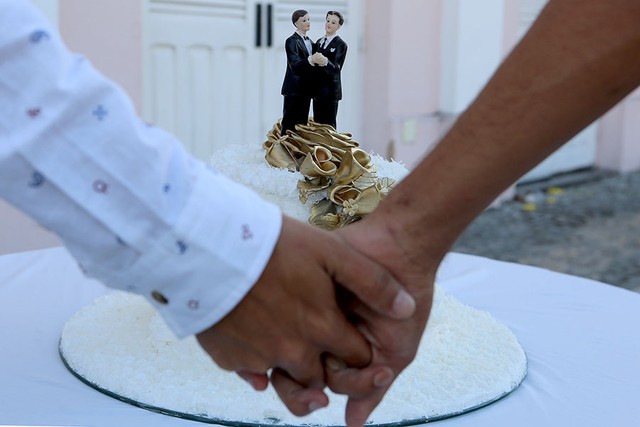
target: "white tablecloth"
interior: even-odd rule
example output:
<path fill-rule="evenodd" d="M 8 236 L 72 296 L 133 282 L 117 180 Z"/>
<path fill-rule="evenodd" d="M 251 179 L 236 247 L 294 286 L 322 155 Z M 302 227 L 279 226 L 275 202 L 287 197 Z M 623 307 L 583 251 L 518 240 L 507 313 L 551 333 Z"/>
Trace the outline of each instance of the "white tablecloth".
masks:
<path fill-rule="evenodd" d="M 512 329 L 519 339 L 528 356 L 529 372 L 524 382 L 514 393 L 494 404 L 463 416 L 438 422 L 438 427 L 479 426 L 640 426 L 640 295 L 597 282 L 529 267 L 452 253 L 445 261 L 439 275 L 439 282 L 448 292 L 467 304 L 489 312 Z M 45 250 L 0 256 L 0 425 L 165 426 L 194 426 L 198 424 L 146 411 L 110 398 L 90 388 L 71 375 L 59 360 L 57 349 L 59 334 L 66 320 L 78 310 L 106 291 L 103 286 L 82 276 L 75 263 L 63 248 Z"/>

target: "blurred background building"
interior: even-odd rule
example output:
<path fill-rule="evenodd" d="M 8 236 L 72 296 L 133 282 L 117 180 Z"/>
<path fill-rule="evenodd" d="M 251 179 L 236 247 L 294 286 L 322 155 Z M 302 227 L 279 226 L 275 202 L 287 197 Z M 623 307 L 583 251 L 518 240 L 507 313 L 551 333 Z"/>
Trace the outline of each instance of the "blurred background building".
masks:
<path fill-rule="evenodd" d="M 437 142 L 439 138 L 470 103 L 499 64 L 527 30 L 547 1 L 541 0 L 301 0 L 33 0 L 59 30 L 69 47 L 90 59 L 98 69 L 123 87 L 144 119 L 176 134 L 193 154 L 206 162 L 217 148 L 231 143 L 260 144 L 273 124 L 280 118 L 282 109 L 281 85 L 285 67 L 284 41 L 294 30 L 289 16 L 296 9 L 308 9 L 312 18 L 311 39 L 323 36 L 326 10 L 343 11 L 346 21 L 339 34 L 350 45 L 343 73 L 344 98 L 340 105 L 337 130 L 352 133 L 365 149 L 402 161 L 411 169 Z M 523 178 L 526 182 L 581 168 L 602 168 L 625 172 L 640 168 L 640 91 L 635 92 Z M 0 201 L 0 253 L 58 244 L 57 239 Z"/>

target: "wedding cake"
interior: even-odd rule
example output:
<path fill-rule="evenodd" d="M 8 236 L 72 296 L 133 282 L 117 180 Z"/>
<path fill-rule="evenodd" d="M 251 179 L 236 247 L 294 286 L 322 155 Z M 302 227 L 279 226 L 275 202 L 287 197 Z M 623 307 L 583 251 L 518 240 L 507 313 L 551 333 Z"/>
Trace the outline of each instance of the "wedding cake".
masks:
<path fill-rule="evenodd" d="M 115 292 L 99 299 L 79 312 L 65 324 L 60 343 L 60 353 L 69 370 L 81 380 L 111 396 L 142 407 L 167 414 L 204 422 L 232 425 L 344 425 L 345 397 L 329 393 L 330 405 L 301 419 L 289 413 L 272 388 L 260 393 L 256 392 L 234 374 L 219 369 L 192 338 L 178 341 L 142 297 Z M 403 165 L 363 151 L 351 137 L 311 123 L 294 134 L 280 138 L 277 125 L 263 146 L 229 145 L 212 156 L 211 167 L 252 188 L 266 199 L 278 204 L 287 215 L 326 228 L 336 228 L 357 220 L 373 210 L 389 189 L 408 173 Z M 415 361 L 399 377 L 369 419 L 370 424 L 411 424 L 436 420 L 460 414 L 494 402 L 515 389 L 526 375 L 526 355 L 513 333 L 489 314 L 466 306 L 436 287 L 431 315 Z"/>

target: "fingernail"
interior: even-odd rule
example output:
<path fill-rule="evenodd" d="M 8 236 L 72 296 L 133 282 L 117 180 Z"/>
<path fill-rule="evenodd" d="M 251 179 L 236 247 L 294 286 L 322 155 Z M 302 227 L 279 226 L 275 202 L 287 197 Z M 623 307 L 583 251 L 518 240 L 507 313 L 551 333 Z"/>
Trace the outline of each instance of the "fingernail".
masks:
<path fill-rule="evenodd" d="M 331 371 L 339 371 L 345 369 L 347 366 L 345 362 L 340 359 L 331 356 L 327 356 L 329 357 L 326 357 L 326 363 L 328 367 Z"/>
<path fill-rule="evenodd" d="M 383 387 L 388 385 L 392 382 L 393 378 L 393 373 L 386 369 L 374 375 L 373 382 L 375 387 Z"/>
<path fill-rule="evenodd" d="M 411 295 L 402 289 L 397 295 L 394 301 L 392 309 L 394 314 L 395 315 L 400 318 L 406 318 L 410 317 L 414 313 L 416 305 L 415 301 Z"/>
<path fill-rule="evenodd" d="M 313 412 L 325 406 L 321 403 L 317 401 L 311 401 L 308 406 L 310 412 Z"/>

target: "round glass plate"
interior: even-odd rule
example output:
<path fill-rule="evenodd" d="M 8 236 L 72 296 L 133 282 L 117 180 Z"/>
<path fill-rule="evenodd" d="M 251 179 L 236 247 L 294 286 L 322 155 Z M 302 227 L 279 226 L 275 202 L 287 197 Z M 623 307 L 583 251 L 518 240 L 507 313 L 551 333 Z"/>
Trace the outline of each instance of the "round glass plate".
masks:
<path fill-rule="evenodd" d="M 329 393 L 331 405 L 303 418 L 297 418 L 288 412 L 272 389 L 258 393 L 233 374 L 217 368 L 193 339 L 177 341 L 143 298 L 114 292 L 83 309 L 67 322 L 61 336 L 59 352 L 63 363 L 72 374 L 91 387 L 113 398 L 144 409 L 183 419 L 235 427 L 253 427 L 263 425 L 292 426 L 343 426 L 345 397 Z M 515 390 L 526 376 L 527 364 L 524 352 L 510 330 L 486 313 L 471 308 L 446 295 L 437 293 L 431 317 L 415 361 L 401 375 L 370 418 L 368 425 L 382 427 L 407 426 L 442 420 L 474 411 L 500 400 Z"/>

